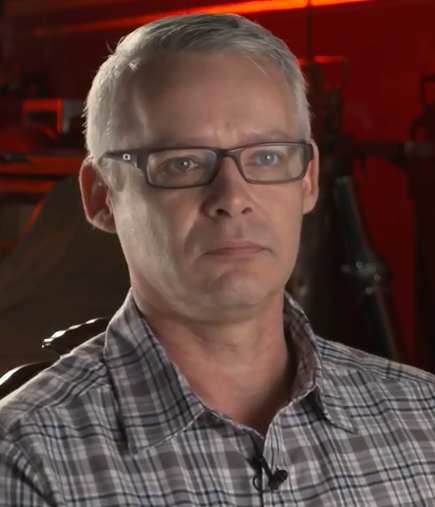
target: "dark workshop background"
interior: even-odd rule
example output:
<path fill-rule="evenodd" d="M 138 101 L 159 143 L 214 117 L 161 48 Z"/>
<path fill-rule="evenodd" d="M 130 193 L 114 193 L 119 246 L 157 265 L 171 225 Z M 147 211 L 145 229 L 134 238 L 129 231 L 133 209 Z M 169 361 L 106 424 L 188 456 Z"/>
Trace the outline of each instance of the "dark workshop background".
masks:
<path fill-rule="evenodd" d="M 24 98 L 39 97 L 83 101 L 96 70 L 118 39 L 139 24 L 161 13 L 194 11 L 202 6 L 216 11 L 240 12 L 261 23 L 287 42 L 292 51 L 299 57 L 314 56 L 344 56 L 349 62 L 349 76 L 342 92 L 343 106 L 343 129 L 361 141 L 404 142 L 409 139 L 411 126 L 423 114 L 421 77 L 435 75 L 435 0 L 383 0 L 352 2 L 314 2 L 309 14 L 303 1 L 272 2 L 255 2 L 263 5 L 259 12 L 250 12 L 251 2 L 232 3 L 221 1 L 218 6 L 204 0 L 191 0 L 188 5 L 182 0 L 137 1 L 115 0 L 3 0 L 0 38 L 0 68 L 5 67 L 0 79 L 7 81 L 14 72 L 24 83 L 19 90 L 4 85 L 0 103 L 0 152 L 35 151 L 54 147 L 47 139 L 24 133 L 22 104 Z M 411 168 L 387 161 L 388 157 L 367 157 L 365 174 L 355 159 L 354 174 L 366 222 L 377 251 L 384 256 L 392 274 L 391 288 L 394 311 L 406 349 L 405 362 L 429 369 L 433 368 L 431 320 L 434 314 L 430 301 L 435 288 L 435 237 L 433 224 L 435 216 L 435 163 L 426 161 Z M 0 239 L 3 243 L 0 252 L 0 375 L 18 365 L 45 358 L 48 351 L 40 351 L 43 336 L 33 331 L 33 322 L 45 320 L 44 337 L 87 318 L 100 317 L 101 308 L 96 307 L 87 312 L 72 315 L 70 320 L 60 321 L 48 298 L 46 307 L 38 310 L 38 317 L 24 306 L 20 318 L 26 322 L 26 336 L 16 338 L 2 330 L 1 298 L 6 296 L 2 278 L 7 276 L 1 266 L 12 259 L 31 224 L 27 224 L 41 198 L 23 198 L 28 192 L 28 179 L 22 177 L 23 192 L 9 191 L 5 183 L 0 183 Z M 423 304 L 416 296 L 416 272 L 420 268 L 416 258 L 416 234 L 425 261 L 423 277 L 427 283 Z M 429 104 L 435 102 L 435 88 L 428 77 L 424 100 Z M 325 70 L 331 81 L 341 79 L 339 66 Z M 426 126 L 422 136 L 429 136 L 435 121 Z M 425 300 L 430 309 L 419 317 Z M 73 286 L 63 291 L 66 299 Z M 0 165 L 0 182 L 2 173 L 7 166 Z M 22 252 L 20 262 L 28 263 Z M 68 221 L 68 214 L 62 211 L 64 220 Z"/>

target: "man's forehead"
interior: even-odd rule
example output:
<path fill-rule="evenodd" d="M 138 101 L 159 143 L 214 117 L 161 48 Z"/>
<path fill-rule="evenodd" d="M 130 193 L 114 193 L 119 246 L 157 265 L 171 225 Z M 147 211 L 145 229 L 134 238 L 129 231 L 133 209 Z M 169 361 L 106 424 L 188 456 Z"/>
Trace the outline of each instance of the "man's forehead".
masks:
<path fill-rule="evenodd" d="M 186 69 L 175 67 L 168 82 L 161 82 L 160 88 L 153 83 L 150 89 L 147 85 L 136 88 L 133 98 L 136 114 L 143 129 L 143 133 L 150 141 L 153 146 L 199 146 L 203 145 L 216 146 L 238 146 L 260 142 L 289 141 L 294 140 L 297 133 L 292 96 L 276 68 L 267 75 L 259 70 L 253 63 L 245 60 L 239 65 L 234 64 L 238 62 L 230 59 L 226 62 L 223 58 L 218 74 L 211 63 L 203 60 L 204 65 L 187 74 Z M 163 79 L 162 75 L 158 73 L 152 78 Z M 249 67 L 240 71 L 240 65 Z M 225 64 L 231 62 L 230 68 Z"/>
<path fill-rule="evenodd" d="M 291 101 L 292 95 L 291 90 L 281 70 L 273 63 L 262 57 L 256 58 L 241 54 L 224 52 L 210 55 L 206 53 L 183 54 L 163 56 L 160 60 L 150 62 L 138 72 L 134 81 L 133 94 L 135 100 L 139 106 L 145 102 L 148 107 L 158 103 L 159 108 L 165 105 L 181 107 L 185 105 L 189 109 L 197 105 L 201 108 L 212 108 L 217 102 L 225 97 L 226 102 L 233 102 L 232 106 L 239 104 L 244 108 L 247 101 L 251 100 L 251 108 L 264 107 L 273 107 L 270 101 L 276 102 L 282 100 Z M 223 106 L 219 102 L 218 107 Z"/>

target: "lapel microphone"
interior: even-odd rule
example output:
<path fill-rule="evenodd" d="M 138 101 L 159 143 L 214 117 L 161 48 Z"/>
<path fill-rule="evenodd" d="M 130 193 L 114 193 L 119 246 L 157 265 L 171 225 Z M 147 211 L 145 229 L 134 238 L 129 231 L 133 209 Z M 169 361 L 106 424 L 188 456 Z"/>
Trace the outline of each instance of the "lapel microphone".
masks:
<path fill-rule="evenodd" d="M 253 484 L 256 490 L 261 493 L 268 492 L 274 492 L 278 490 L 288 477 L 288 472 L 283 469 L 276 469 L 273 473 L 271 470 L 266 460 L 263 455 L 258 455 L 251 459 L 251 464 L 257 473 L 253 480 Z M 265 490 L 262 486 L 262 472 L 263 470 L 268 480 L 268 484 Z"/>

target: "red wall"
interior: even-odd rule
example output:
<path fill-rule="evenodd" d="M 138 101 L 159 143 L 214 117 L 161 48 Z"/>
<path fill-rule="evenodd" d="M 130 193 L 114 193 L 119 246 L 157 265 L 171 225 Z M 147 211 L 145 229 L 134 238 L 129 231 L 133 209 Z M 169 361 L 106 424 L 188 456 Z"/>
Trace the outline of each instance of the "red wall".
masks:
<path fill-rule="evenodd" d="M 351 74 L 345 93 L 345 127 L 362 140 L 406 140 L 409 124 L 421 112 L 418 97 L 419 75 L 435 72 L 435 33 L 433 29 L 435 17 L 435 0 L 377 0 L 367 3 L 319 8 L 314 10 L 314 53 L 322 55 L 345 55 L 351 61 Z M 368 165 L 367 180 L 359 188 L 369 226 L 377 247 L 387 258 L 394 276 L 392 286 L 397 316 L 408 346 L 411 361 L 418 362 L 414 353 L 416 343 L 414 301 L 414 223 L 413 206 L 408 194 L 406 178 L 402 172 L 386 162 L 371 159 Z M 107 44 L 112 46 L 129 28 L 89 33 L 56 35 L 43 37 L 36 41 L 22 32 L 33 26 L 53 26 L 151 12 L 137 6 L 140 2 L 126 3 L 102 9 L 37 16 L 30 20 L 14 21 L 15 38 L 14 43 L 18 55 L 28 68 L 40 68 L 43 64 L 49 69 L 50 81 L 53 95 L 83 98 L 95 71 L 107 52 Z M 305 56 L 305 11 L 296 10 L 255 14 L 254 18 L 284 39 L 298 56 Z M 158 10 L 184 8 L 182 1 L 162 0 Z M 200 3 L 190 1 L 191 8 Z M 434 186 L 428 192 L 434 195 Z"/>

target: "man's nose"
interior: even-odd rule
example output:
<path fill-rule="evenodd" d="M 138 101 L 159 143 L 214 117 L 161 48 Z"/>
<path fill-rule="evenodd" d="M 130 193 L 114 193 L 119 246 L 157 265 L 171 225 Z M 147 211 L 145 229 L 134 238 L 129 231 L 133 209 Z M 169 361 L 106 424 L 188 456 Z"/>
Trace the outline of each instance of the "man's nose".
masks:
<path fill-rule="evenodd" d="M 208 216 L 215 217 L 221 216 L 234 217 L 252 212 L 252 201 L 250 195 L 250 190 L 251 184 L 244 179 L 237 166 L 235 161 L 229 157 L 225 157 L 222 161 L 217 174 L 215 180 L 206 187 L 206 197 L 204 205 L 205 211 Z"/>

